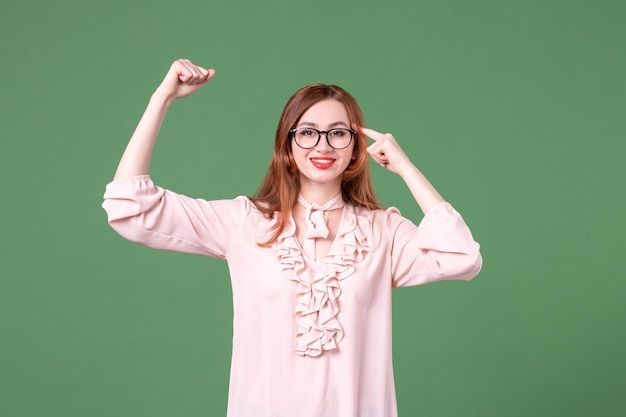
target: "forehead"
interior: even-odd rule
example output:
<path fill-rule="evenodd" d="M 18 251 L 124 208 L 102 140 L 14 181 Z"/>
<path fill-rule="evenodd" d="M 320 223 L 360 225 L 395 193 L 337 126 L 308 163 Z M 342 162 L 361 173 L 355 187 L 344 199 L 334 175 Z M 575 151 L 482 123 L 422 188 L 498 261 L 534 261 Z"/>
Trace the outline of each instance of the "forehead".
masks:
<path fill-rule="evenodd" d="M 304 112 L 299 121 L 300 124 L 305 123 L 315 126 L 319 126 L 323 127 L 326 125 L 334 124 L 338 122 L 342 122 L 349 126 L 349 119 L 347 111 L 343 103 L 333 99 L 327 99 L 315 103 Z"/>

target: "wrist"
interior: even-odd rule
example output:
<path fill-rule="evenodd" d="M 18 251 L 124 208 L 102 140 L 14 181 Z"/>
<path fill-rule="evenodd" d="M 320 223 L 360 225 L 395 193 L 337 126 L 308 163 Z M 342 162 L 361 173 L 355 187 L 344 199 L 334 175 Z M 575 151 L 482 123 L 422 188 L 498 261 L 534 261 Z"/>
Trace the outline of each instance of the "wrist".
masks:
<path fill-rule="evenodd" d="M 165 107 L 169 107 L 175 100 L 173 96 L 165 91 L 163 91 L 160 87 L 155 90 L 150 99 L 151 103 Z"/>
<path fill-rule="evenodd" d="M 415 165 L 409 162 L 402 166 L 398 169 L 397 174 L 405 181 L 409 180 L 410 178 L 414 178 L 417 176 L 419 176 L 420 172 Z"/>

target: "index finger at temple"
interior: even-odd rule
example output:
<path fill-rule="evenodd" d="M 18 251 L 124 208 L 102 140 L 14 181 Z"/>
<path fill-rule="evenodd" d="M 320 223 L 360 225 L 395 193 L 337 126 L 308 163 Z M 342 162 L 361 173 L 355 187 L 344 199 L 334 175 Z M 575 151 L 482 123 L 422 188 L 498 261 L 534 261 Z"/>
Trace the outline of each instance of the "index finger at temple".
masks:
<path fill-rule="evenodd" d="M 361 131 L 368 137 L 376 141 L 383 138 L 385 135 L 372 129 L 371 129 L 364 127 L 360 127 Z"/>

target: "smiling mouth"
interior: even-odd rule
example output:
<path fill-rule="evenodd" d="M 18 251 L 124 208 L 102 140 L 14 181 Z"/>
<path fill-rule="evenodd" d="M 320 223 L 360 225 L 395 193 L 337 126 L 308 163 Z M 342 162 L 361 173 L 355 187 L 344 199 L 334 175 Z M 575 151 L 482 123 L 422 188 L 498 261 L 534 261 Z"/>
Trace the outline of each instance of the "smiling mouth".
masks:
<path fill-rule="evenodd" d="M 320 169 L 326 169 L 333 165 L 335 161 L 335 159 L 329 158 L 311 158 L 310 160 L 314 166 Z"/>

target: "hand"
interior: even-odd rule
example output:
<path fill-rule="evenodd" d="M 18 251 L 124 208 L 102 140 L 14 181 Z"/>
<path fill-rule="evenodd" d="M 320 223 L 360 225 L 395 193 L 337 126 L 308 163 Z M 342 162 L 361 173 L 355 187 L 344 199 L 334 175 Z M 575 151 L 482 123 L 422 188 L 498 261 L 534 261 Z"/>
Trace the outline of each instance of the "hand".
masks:
<path fill-rule="evenodd" d="M 168 99 L 175 100 L 189 95 L 195 92 L 208 83 L 215 73 L 215 69 L 206 69 L 196 65 L 187 59 L 178 59 L 172 64 L 166 76 L 156 91 Z"/>
<path fill-rule="evenodd" d="M 371 157 L 381 166 L 394 173 L 402 175 L 404 171 L 414 166 L 398 144 L 394 137 L 390 133 L 384 134 L 368 128 L 360 127 L 359 130 L 375 141 L 366 150 Z"/>

